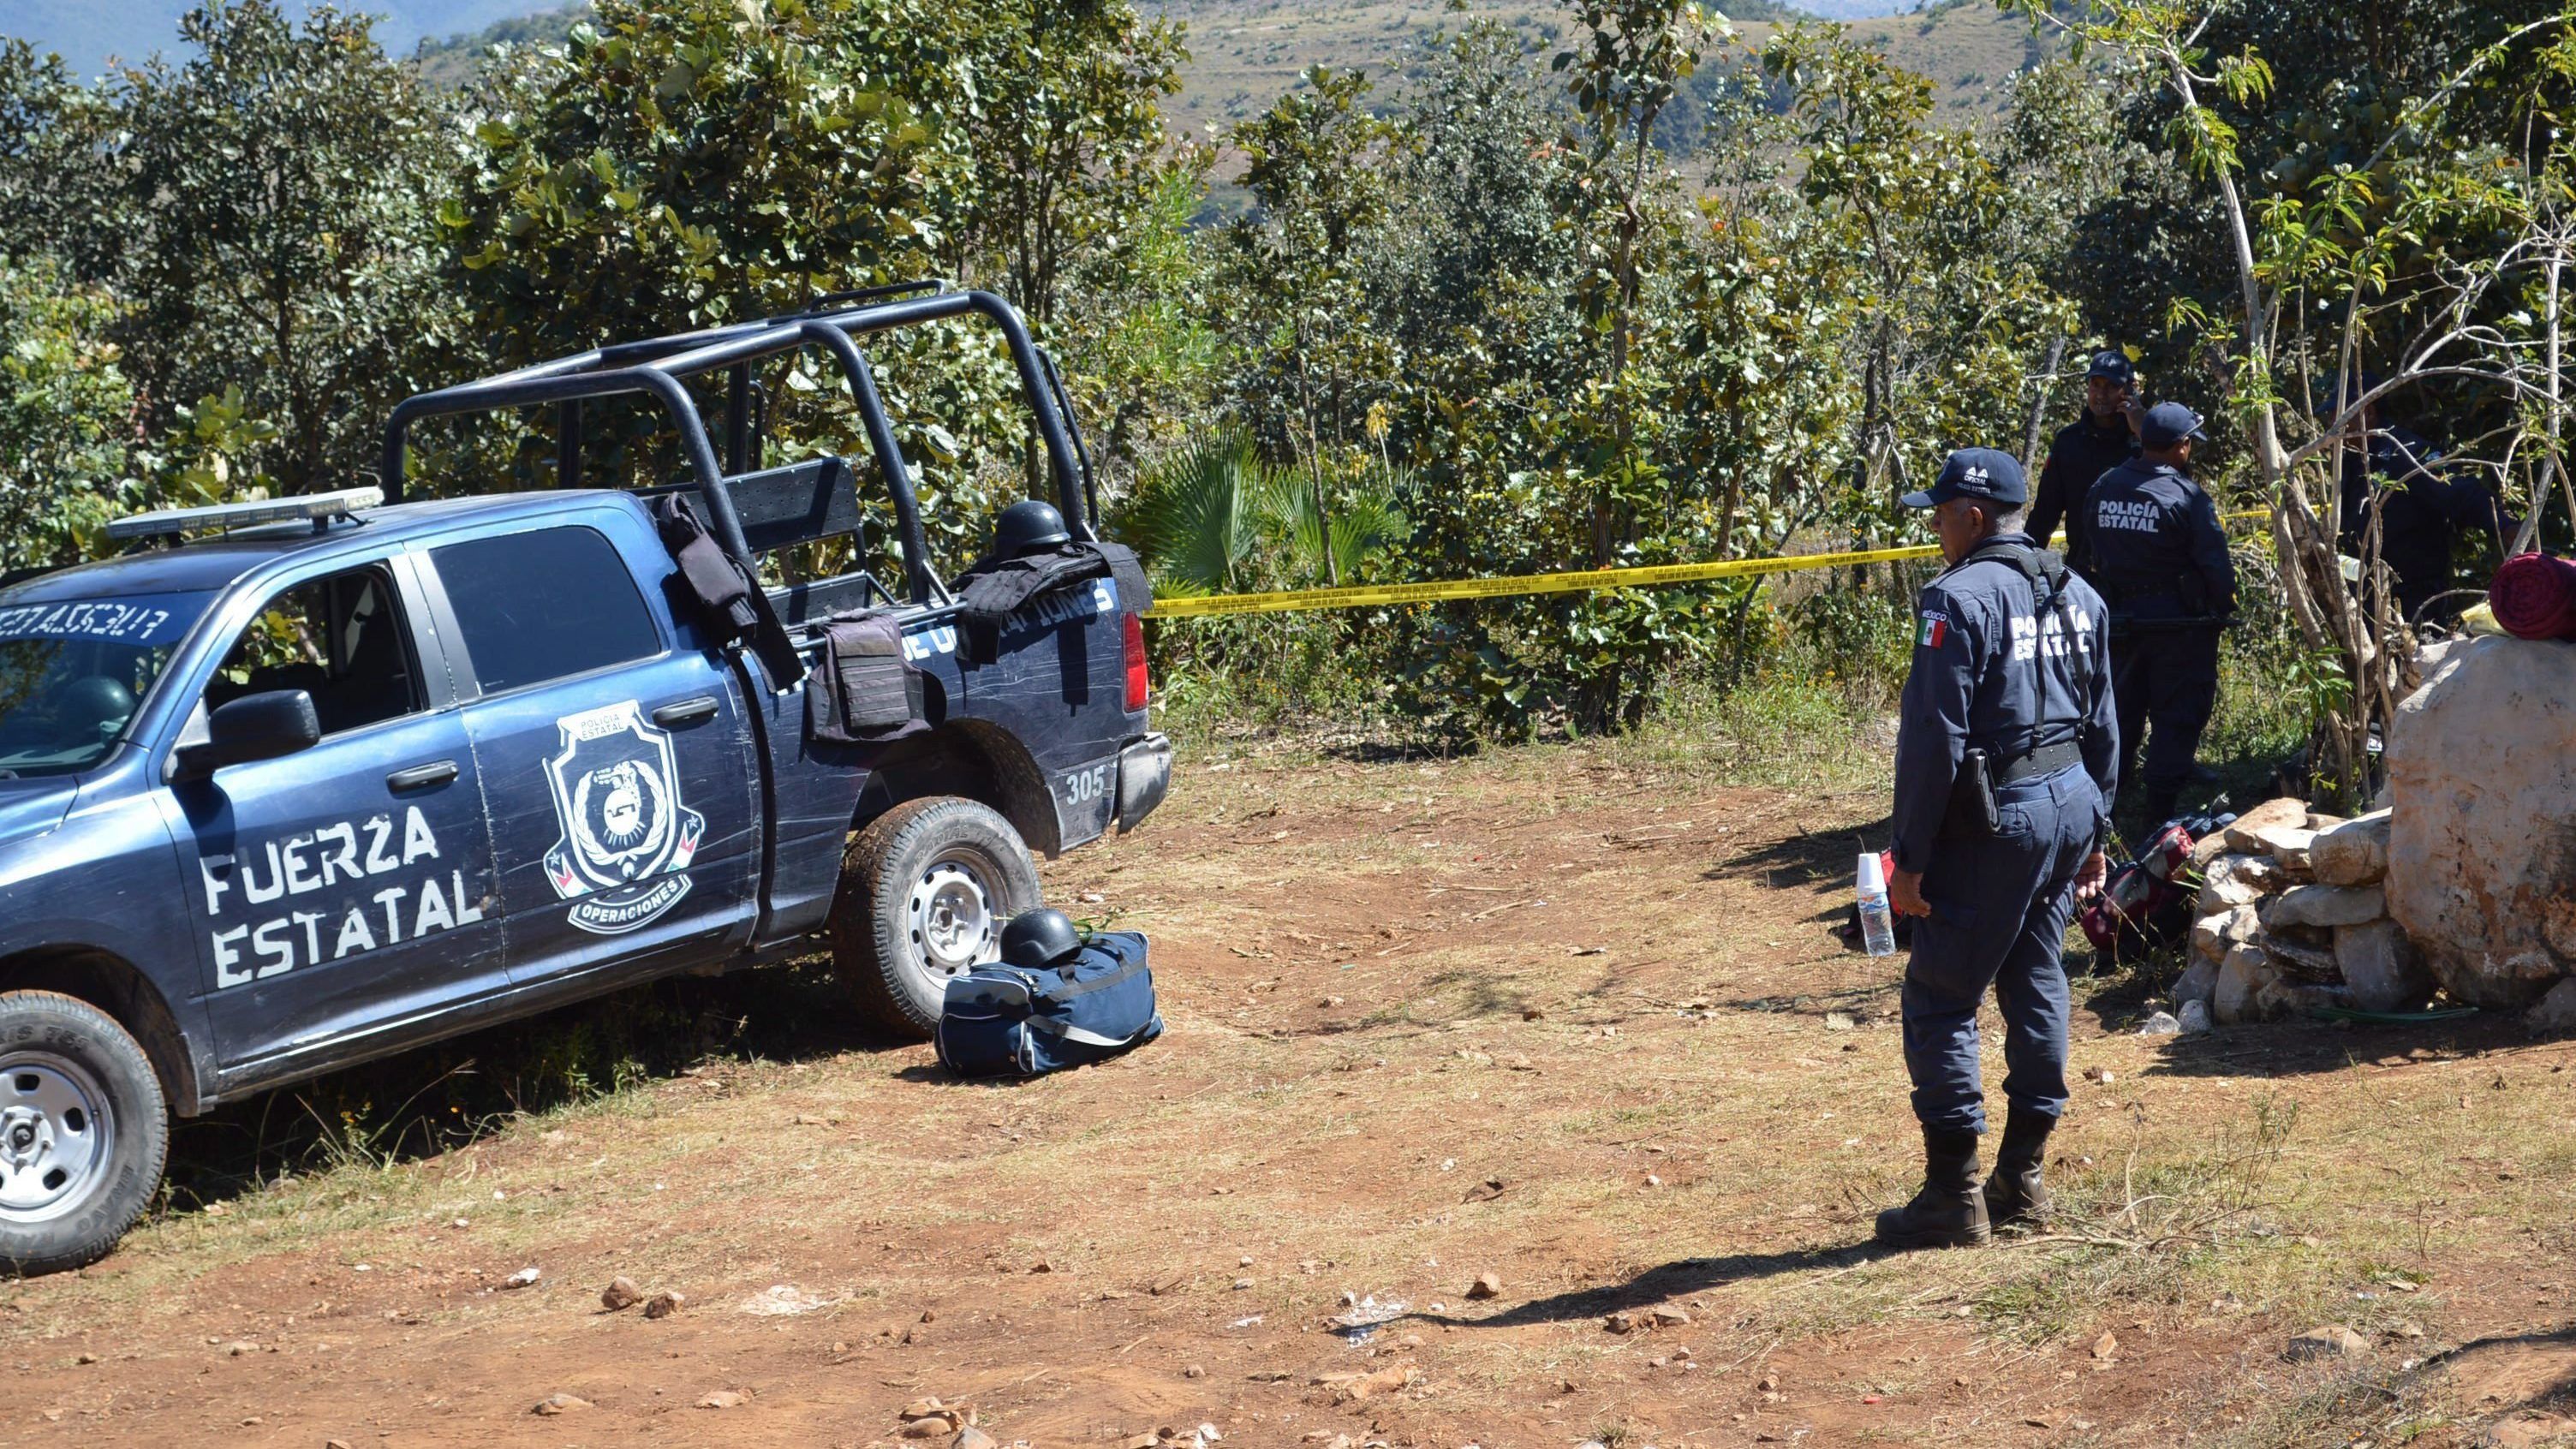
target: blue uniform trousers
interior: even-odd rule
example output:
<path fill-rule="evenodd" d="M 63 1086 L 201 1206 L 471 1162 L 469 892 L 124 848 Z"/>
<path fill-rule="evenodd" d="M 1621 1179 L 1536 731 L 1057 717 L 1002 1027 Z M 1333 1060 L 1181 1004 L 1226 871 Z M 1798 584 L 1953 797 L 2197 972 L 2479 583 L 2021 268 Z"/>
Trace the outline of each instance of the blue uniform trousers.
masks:
<path fill-rule="evenodd" d="M 2061 959 L 2063 936 L 2071 916 L 2073 879 L 2095 842 L 2102 797 L 2081 765 L 2004 787 L 1998 794 L 2000 827 L 1991 839 L 1943 838 L 1921 885 L 1934 914 L 1913 923 L 1912 952 L 1901 991 L 1903 1039 L 1915 1113 L 1927 1129 L 1983 1131 L 1985 1123 L 1976 1012 L 1991 984 L 2005 1022 L 2006 1095 L 2016 1106 L 2053 1119 L 2065 1107 L 2070 994 Z"/>
<path fill-rule="evenodd" d="M 2150 799 L 2173 796 L 2187 785 L 2194 769 L 2199 741 L 2214 711 L 2219 682 L 2219 629 L 2212 627 L 2144 629 L 2111 637 L 2111 661 L 2124 759 L 2118 780 L 2124 789 L 2137 780 Z M 2145 741 L 2143 771 L 2137 758 L 2141 738 Z"/>

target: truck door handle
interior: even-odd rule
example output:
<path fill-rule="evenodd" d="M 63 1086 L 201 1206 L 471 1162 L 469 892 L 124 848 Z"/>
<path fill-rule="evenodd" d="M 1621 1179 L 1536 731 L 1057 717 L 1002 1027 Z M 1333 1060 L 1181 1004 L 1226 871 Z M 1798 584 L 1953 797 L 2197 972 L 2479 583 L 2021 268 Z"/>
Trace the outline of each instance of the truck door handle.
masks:
<path fill-rule="evenodd" d="M 718 700 L 712 696 L 699 696 L 659 707 L 653 711 L 652 718 L 656 724 L 668 727 L 675 727 L 696 723 L 713 717 L 718 711 Z"/>
<path fill-rule="evenodd" d="M 395 771 L 386 777 L 387 786 L 397 792 L 421 788 L 454 780 L 460 775 L 460 767 L 455 760 L 442 760 Z"/>

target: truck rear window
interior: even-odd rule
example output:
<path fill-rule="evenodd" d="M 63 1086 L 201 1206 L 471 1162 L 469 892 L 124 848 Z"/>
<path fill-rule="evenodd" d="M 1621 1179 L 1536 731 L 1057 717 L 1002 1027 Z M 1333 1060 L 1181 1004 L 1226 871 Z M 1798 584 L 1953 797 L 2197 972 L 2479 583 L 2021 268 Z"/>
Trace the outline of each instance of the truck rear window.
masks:
<path fill-rule="evenodd" d="M 555 527 L 461 542 L 430 550 L 457 621 L 476 679 L 484 693 L 495 693 L 649 657 L 663 646 L 630 570 L 604 535 L 586 527 Z"/>

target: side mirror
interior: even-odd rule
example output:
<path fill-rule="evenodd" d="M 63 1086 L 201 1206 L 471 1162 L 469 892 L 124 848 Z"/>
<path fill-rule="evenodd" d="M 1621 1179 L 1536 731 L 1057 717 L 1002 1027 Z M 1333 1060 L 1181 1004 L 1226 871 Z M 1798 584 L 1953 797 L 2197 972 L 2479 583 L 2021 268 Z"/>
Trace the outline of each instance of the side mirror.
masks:
<path fill-rule="evenodd" d="M 237 698 L 214 709 L 208 719 L 206 741 L 182 746 L 174 755 L 178 778 L 202 778 L 227 765 L 282 757 L 315 746 L 322 736 L 311 694 L 301 689 L 263 692 Z"/>

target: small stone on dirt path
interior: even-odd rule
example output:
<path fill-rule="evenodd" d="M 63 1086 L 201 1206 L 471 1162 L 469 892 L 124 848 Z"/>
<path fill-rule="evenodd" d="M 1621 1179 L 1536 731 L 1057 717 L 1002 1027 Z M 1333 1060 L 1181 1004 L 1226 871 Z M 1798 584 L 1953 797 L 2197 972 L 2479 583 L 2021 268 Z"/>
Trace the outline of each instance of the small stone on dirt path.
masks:
<path fill-rule="evenodd" d="M 997 1441 L 983 1431 L 973 1426 L 967 1426 L 960 1430 L 950 1449 L 999 1449 Z"/>
<path fill-rule="evenodd" d="M 2106 1330 L 2091 1344 L 2090 1353 L 2093 1358 L 2099 1360 L 2109 1360 L 2117 1353 L 2118 1341 L 2114 1333 Z"/>
<path fill-rule="evenodd" d="M 747 1396 L 739 1391 L 727 1390 L 717 1390 L 698 1400 L 696 1407 L 721 1410 L 738 1407 L 747 1401 Z"/>
<path fill-rule="evenodd" d="M 2370 1344 L 2360 1335 L 2342 1324 L 2326 1324 L 2291 1337 L 2282 1356 L 2293 1363 L 2319 1359 L 2355 1356 L 2368 1352 Z"/>
<path fill-rule="evenodd" d="M 1502 1285 L 1498 1275 L 1489 1272 L 1478 1276 L 1466 1291 L 1466 1296 L 1473 1300 L 1491 1299 L 1499 1296 L 1502 1290 Z"/>
<path fill-rule="evenodd" d="M 569 1393 L 557 1392 L 537 1402 L 531 1411 L 540 1416 L 556 1416 L 569 1412 L 593 1407 L 590 1401 Z"/>
<path fill-rule="evenodd" d="M 647 1319 L 656 1320 L 667 1318 L 679 1313 L 686 1305 L 685 1295 L 675 1291 L 666 1291 L 653 1295 L 644 1305 L 644 1315 Z"/>
<path fill-rule="evenodd" d="M 533 1265 L 514 1272 L 503 1282 L 503 1287 L 509 1289 L 519 1289 L 534 1285 L 541 1277 L 541 1270 Z"/>
<path fill-rule="evenodd" d="M 639 1287 L 629 1278 L 617 1276 L 602 1290 L 601 1299 L 603 1307 L 610 1311 L 620 1311 L 642 1301 L 643 1295 Z"/>
<path fill-rule="evenodd" d="M 1653 1309 L 1651 1316 L 1655 1325 L 1659 1327 L 1669 1327 L 1686 1326 L 1692 1321 L 1687 1311 L 1679 1307 L 1667 1305 Z"/>

